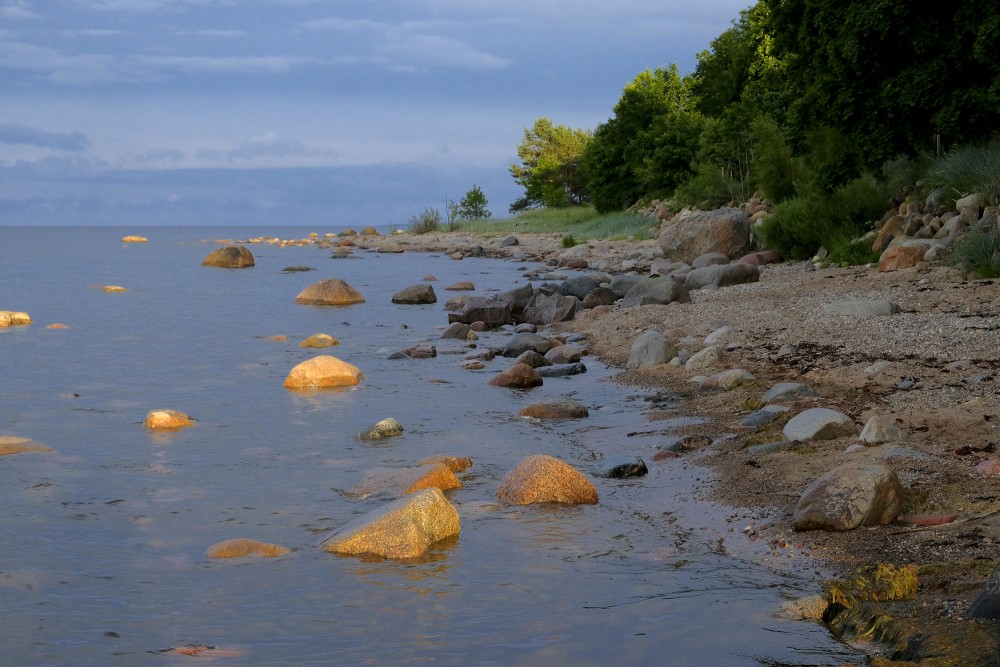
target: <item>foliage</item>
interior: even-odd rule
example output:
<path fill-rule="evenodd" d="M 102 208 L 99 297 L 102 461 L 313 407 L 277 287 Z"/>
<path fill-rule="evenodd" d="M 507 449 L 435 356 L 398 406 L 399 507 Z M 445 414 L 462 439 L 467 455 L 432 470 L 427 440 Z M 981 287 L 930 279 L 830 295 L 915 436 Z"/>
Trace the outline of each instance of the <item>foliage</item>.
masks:
<path fill-rule="evenodd" d="M 829 261 L 842 266 L 851 266 L 871 264 L 879 262 L 880 254 L 872 250 L 872 243 L 870 239 L 851 239 L 843 236 L 829 241 Z"/>
<path fill-rule="evenodd" d="M 671 192 L 692 174 L 690 164 L 697 152 L 703 117 L 697 110 L 690 82 L 681 79 L 676 64 L 669 67 L 643 71 L 626 86 L 609 120 L 598 127 L 583 154 L 582 163 L 588 190 L 598 211 L 605 212 L 623 209 L 644 196 Z"/>
<path fill-rule="evenodd" d="M 493 214 L 487 209 L 488 201 L 484 193 L 477 185 L 473 185 L 460 201 L 456 208 L 456 218 L 462 220 L 476 220 L 488 218 Z"/>
<path fill-rule="evenodd" d="M 555 209 L 535 209 L 522 212 L 508 219 L 491 219 L 464 223 L 463 228 L 470 232 L 491 235 L 502 235 L 521 232 L 548 233 L 573 236 L 576 243 L 594 239 L 622 239 L 629 238 L 640 240 L 652 238 L 652 228 L 657 226 L 655 222 L 647 218 L 624 212 L 616 212 L 608 214 L 600 214 L 591 206 Z"/>
<path fill-rule="evenodd" d="M 512 213 L 534 207 L 562 207 L 580 204 L 588 200 L 589 196 L 578 173 L 580 159 L 591 138 L 590 132 L 561 125 L 554 125 L 550 119 L 542 117 L 536 120 L 531 129 L 525 128 L 522 140 L 517 147 L 517 153 L 521 163 L 509 165 L 509 171 L 513 177 L 525 190 L 525 195 L 510 207 Z"/>
<path fill-rule="evenodd" d="M 979 278 L 1000 278 L 1000 231 L 992 230 L 975 229 L 966 235 L 964 239 L 955 245 L 950 262 L 964 273 Z"/>
<path fill-rule="evenodd" d="M 562 239 L 561 244 L 563 248 L 571 248 L 577 245 L 577 241 L 572 234 L 566 234 Z"/>
<path fill-rule="evenodd" d="M 759 190 L 772 202 L 778 203 L 790 198 L 796 193 L 796 182 L 803 182 L 809 179 L 801 160 L 794 158 L 777 124 L 770 118 L 762 117 L 753 122 L 752 129 L 756 151 L 754 163 L 755 181 Z"/>
<path fill-rule="evenodd" d="M 441 225 L 441 213 L 438 209 L 427 207 L 421 214 L 412 216 L 408 221 L 407 232 L 414 234 L 423 234 L 438 231 Z"/>
<path fill-rule="evenodd" d="M 949 153 L 943 158 L 936 161 L 928 170 L 927 179 L 929 185 L 934 188 L 943 188 L 956 198 L 975 192 L 979 194 L 984 203 L 995 205 L 1000 204 L 1000 143 L 983 146 L 969 146 Z"/>

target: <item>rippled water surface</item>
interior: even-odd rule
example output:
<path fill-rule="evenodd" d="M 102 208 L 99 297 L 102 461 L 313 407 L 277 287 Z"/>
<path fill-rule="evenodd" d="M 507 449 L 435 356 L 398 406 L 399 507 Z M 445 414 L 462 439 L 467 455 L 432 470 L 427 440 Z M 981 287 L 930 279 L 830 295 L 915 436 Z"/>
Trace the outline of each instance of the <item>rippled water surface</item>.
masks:
<path fill-rule="evenodd" d="M 499 358 L 477 373 L 460 368 L 462 343 L 437 340 L 447 319 L 442 306 L 450 283 L 471 279 L 483 294 L 524 284 L 523 267 L 511 262 L 358 252 L 356 259 L 334 260 L 320 248 L 253 245 L 255 268 L 229 271 L 199 266 L 217 238 L 250 238 L 277 230 L 186 228 L 0 228 L 0 309 L 28 311 L 35 324 L 0 331 L 0 434 L 31 437 L 56 451 L 1 457 L 0 614 L 6 664 L 58 665 L 213 664 L 272 665 L 435 664 L 446 665 L 833 665 L 859 657 L 816 625 L 779 619 L 772 614 L 784 597 L 809 593 L 808 585 L 727 556 L 704 514 L 722 511 L 689 499 L 703 472 L 677 461 L 652 464 L 650 454 L 669 436 L 670 421 L 648 422 L 645 413 L 662 407 L 643 392 L 609 382 L 610 371 L 587 357 L 589 372 L 523 393 L 489 387 L 486 381 L 510 362 Z M 342 494 L 373 468 L 411 465 L 432 454 L 470 456 L 475 465 L 461 476 L 465 487 L 447 494 L 461 516 L 461 535 L 412 563 L 333 556 L 315 547 L 325 533 L 378 506 L 377 501 L 355 502 Z M 593 479 L 602 500 L 596 507 L 500 506 L 494 497 L 500 478 L 523 457 L 537 453 L 553 454 L 592 476 L 638 455 L 650 463 L 650 474 L 638 480 Z M 350 391 L 290 392 L 281 385 L 291 366 L 324 351 L 362 368 L 366 381 Z M 364 295 L 367 303 L 338 309 L 295 305 L 292 299 L 308 284 L 327 277 L 344 278 Z M 238 536 L 291 546 L 292 554 L 274 559 L 208 560 L 206 547 Z M 516 417 L 528 402 L 572 396 L 591 408 L 589 419 L 541 424 Z M 141 426 L 147 411 L 161 408 L 179 409 L 198 419 L 197 426 L 174 433 L 151 433 Z M 439 304 L 397 307 L 391 294 L 433 273 Z M 405 435 L 376 445 L 357 442 L 354 434 L 388 415 L 404 424 Z M 439 348 L 434 359 L 391 361 L 388 354 L 429 339 Z M 298 341 L 319 331 L 338 337 L 343 345 L 319 352 L 298 347 Z M 194 658 L 160 651 L 188 644 L 213 646 L 217 651 Z M 503 333 L 484 334 L 479 347 L 503 345 Z M 124 233 L 142 233 L 149 244 L 121 244 Z M 127 293 L 105 294 L 97 285 L 124 285 Z M 280 236 L 296 239 L 311 231 L 283 228 Z M 312 272 L 282 273 L 292 264 L 316 267 Z"/>

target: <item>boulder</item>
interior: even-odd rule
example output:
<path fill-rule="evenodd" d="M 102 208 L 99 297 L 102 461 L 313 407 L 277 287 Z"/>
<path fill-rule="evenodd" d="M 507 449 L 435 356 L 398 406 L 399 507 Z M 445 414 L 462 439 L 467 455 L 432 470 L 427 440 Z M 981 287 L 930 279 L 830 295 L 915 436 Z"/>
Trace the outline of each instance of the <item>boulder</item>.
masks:
<path fill-rule="evenodd" d="M 903 235 L 903 229 L 904 217 L 901 215 L 895 215 L 888 219 L 883 225 L 872 244 L 870 249 L 874 252 L 883 253 L 892 241 L 898 236 Z"/>
<path fill-rule="evenodd" d="M 879 415 L 875 415 L 870 418 L 861 432 L 860 439 L 864 442 L 871 444 L 879 444 L 889 442 L 903 442 L 906 438 L 905 432 L 896 425 L 891 417 Z"/>
<path fill-rule="evenodd" d="M 519 414 L 525 417 L 531 417 L 539 419 L 567 419 L 584 418 L 588 416 L 589 412 L 584 405 L 574 400 L 568 399 L 560 399 L 555 401 L 531 404 L 522 409 Z"/>
<path fill-rule="evenodd" d="M 445 290 L 450 291 L 471 291 L 476 289 L 475 285 L 470 281 L 459 281 L 445 288 Z"/>
<path fill-rule="evenodd" d="M 725 265 L 730 263 L 730 257 L 724 253 L 716 252 L 709 252 L 693 259 L 690 264 L 692 268 L 696 269 L 716 265 Z"/>
<path fill-rule="evenodd" d="M 695 258 L 707 253 L 718 252 L 733 260 L 746 253 L 749 248 L 749 219 L 745 211 L 737 208 L 723 208 L 710 211 L 682 212 L 661 226 L 657 238 L 665 258 L 690 262 Z"/>
<path fill-rule="evenodd" d="M 535 294 L 534 288 L 529 283 L 520 287 L 510 290 L 499 297 L 500 301 L 505 304 L 511 313 L 516 315 L 522 313 Z"/>
<path fill-rule="evenodd" d="M 626 364 L 626 368 L 644 368 L 667 363 L 677 355 L 677 348 L 664 334 L 650 329 L 637 338 L 632 344 L 629 358 Z"/>
<path fill-rule="evenodd" d="M 394 294 L 391 301 L 396 304 L 416 305 L 429 304 L 437 303 L 436 295 L 431 285 L 421 283 L 410 286 Z"/>
<path fill-rule="evenodd" d="M 826 440 L 840 437 L 857 435 L 857 428 L 852 419 L 843 413 L 827 408 L 811 408 L 800 413 L 791 419 L 784 427 L 783 433 L 789 441 L 807 442 L 817 440 Z"/>
<path fill-rule="evenodd" d="M 671 277 L 651 276 L 640 280 L 626 293 L 621 302 L 621 307 L 630 307 L 655 304 L 690 303 L 690 297 L 686 288 Z"/>
<path fill-rule="evenodd" d="M 145 428 L 153 430 L 173 430 L 192 426 L 196 423 L 192 418 L 185 413 L 173 410 L 153 410 L 148 413 L 143 424 Z"/>
<path fill-rule="evenodd" d="M 611 288 L 607 287 L 599 287 L 592 291 L 583 299 L 582 306 L 587 309 L 591 309 L 600 306 L 607 306 L 612 304 L 619 298 Z"/>
<path fill-rule="evenodd" d="M 361 433 L 357 436 L 359 441 L 370 441 L 381 440 L 400 435 L 403 433 L 403 426 L 395 419 L 390 417 L 380 420 Z"/>
<path fill-rule="evenodd" d="M 515 359 L 515 363 L 523 363 L 535 369 L 546 366 L 550 366 L 554 363 L 534 349 L 530 349 L 525 351 Z"/>
<path fill-rule="evenodd" d="M 300 347 L 309 348 L 323 348 L 340 345 L 340 341 L 330 335 L 323 333 L 318 333 L 308 337 L 298 344 Z"/>
<path fill-rule="evenodd" d="M 515 236 L 508 236 L 501 240 L 500 247 L 503 248 L 515 246 L 519 246 L 519 239 Z"/>
<path fill-rule="evenodd" d="M 798 531 L 817 530 L 844 531 L 863 526 L 885 525 L 895 520 L 902 509 L 904 490 L 894 471 L 887 466 L 879 464 L 869 465 L 846 464 L 824 474 L 809 485 L 800 498 L 793 519 L 794 529 Z"/>
<path fill-rule="evenodd" d="M 202 266 L 206 266 L 222 268 L 246 268 L 253 267 L 255 264 L 253 256 L 247 247 L 240 246 L 227 246 L 225 247 L 216 249 L 210 252 L 202 262 Z"/>
<path fill-rule="evenodd" d="M 919 262 L 923 261 L 926 250 L 922 247 L 910 245 L 898 245 L 886 249 L 880 256 L 878 268 L 878 272 L 886 272 L 911 268 L 915 267 Z"/>
<path fill-rule="evenodd" d="M 399 254 L 405 252 L 405 246 L 397 240 L 387 240 L 379 245 L 376 252 L 380 253 L 395 254 Z"/>
<path fill-rule="evenodd" d="M 15 454 L 26 452 L 52 452 L 52 448 L 38 443 L 27 438 L 5 435 L 0 435 L 0 456 Z"/>
<path fill-rule="evenodd" d="M 321 542 L 319 547 L 331 553 L 356 555 L 369 554 L 392 559 L 414 558 L 424 553 L 431 544 L 460 533 L 460 521 L 458 513 L 438 488 L 429 488 L 402 497 L 379 508 L 336 530 L 332 535 Z"/>
<path fill-rule="evenodd" d="M 331 388 L 335 387 L 356 385 L 364 378 L 364 374 L 356 367 L 335 357 L 328 355 L 321 355 L 301 363 L 294 367 L 289 373 L 284 382 L 286 388 L 295 389 Z"/>
<path fill-rule="evenodd" d="M 541 376 L 534 368 L 522 363 L 517 363 L 510 368 L 500 373 L 490 380 L 489 384 L 497 387 L 523 389 L 540 386 L 544 383 Z"/>
<path fill-rule="evenodd" d="M 609 288 L 615 295 L 618 299 L 622 298 L 638 283 L 645 278 L 641 276 L 632 274 L 621 274 L 613 277 L 609 284 Z"/>
<path fill-rule="evenodd" d="M 771 387 L 764 395 L 762 399 L 764 403 L 770 403 L 778 401 L 790 400 L 801 397 L 809 397 L 818 395 L 815 389 L 809 385 L 803 383 L 791 382 L 780 382 Z"/>
<path fill-rule="evenodd" d="M 300 292 L 294 301 L 298 304 L 311 305 L 324 305 L 337 306 L 364 303 L 365 300 L 360 293 L 344 281 L 336 278 L 331 278 L 320 281 L 309 286 Z"/>
<path fill-rule="evenodd" d="M 468 325 L 458 322 L 456 322 L 449 325 L 449 326 L 443 333 L 441 337 L 443 339 L 450 339 L 467 340 L 472 330 Z"/>
<path fill-rule="evenodd" d="M 598 494 L 592 483 L 578 471 L 568 464 L 553 457 L 545 455 L 533 455 L 524 459 L 508 473 L 502 481 L 496 495 L 498 499 L 506 503 L 517 505 L 551 502 L 570 504 L 597 504 Z"/>
<path fill-rule="evenodd" d="M 545 354 L 544 357 L 553 364 L 570 364 L 579 362 L 583 355 L 583 350 L 571 344 L 565 344 L 550 348 Z"/>
<path fill-rule="evenodd" d="M 457 322 L 469 325 L 481 321 L 487 328 L 495 328 L 512 322 L 511 311 L 503 302 L 486 297 L 468 297 L 453 312 L 449 312 L 448 317 L 449 324 Z"/>
<path fill-rule="evenodd" d="M 538 325 L 545 325 L 572 320 L 576 312 L 576 308 L 579 300 L 573 297 L 556 294 L 548 295 L 536 293 L 523 311 L 523 321 Z"/>
<path fill-rule="evenodd" d="M 541 354 L 545 354 L 551 346 L 550 340 L 538 334 L 529 332 L 515 333 L 508 341 L 502 353 L 506 357 L 517 357 L 529 350 L 533 350 Z"/>
<path fill-rule="evenodd" d="M 135 235 L 125 235 L 121 240 L 122 243 L 146 243 L 149 241 L 146 237 Z"/>
<path fill-rule="evenodd" d="M 285 547 L 277 545 L 244 538 L 236 538 L 214 544 L 206 550 L 206 556 L 210 558 L 239 558 L 248 556 L 275 557 L 288 554 L 291 550 Z"/>
<path fill-rule="evenodd" d="M 349 495 L 359 498 L 366 498 L 373 495 L 399 497 L 432 487 L 444 491 L 463 487 L 450 467 L 442 462 L 433 462 L 411 467 L 396 469 L 383 469 L 372 472 L 350 490 Z"/>
<path fill-rule="evenodd" d="M 21 326 L 30 325 L 32 321 L 30 317 L 26 312 L 14 311 L 0 311 L 0 328 L 7 328 L 13 326 Z"/>
<path fill-rule="evenodd" d="M 996 565 L 985 581 L 983 587 L 968 609 L 967 614 L 968 618 L 996 619 L 1000 618 L 1000 565 Z"/>
<path fill-rule="evenodd" d="M 867 318 L 868 317 L 889 316 L 900 312 L 900 307 L 895 303 L 885 300 L 852 300 L 848 301 L 839 301 L 824 305 L 819 314 L 829 316 L 843 316 Z"/>
<path fill-rule="evenodd" d="M 693 269 L 687 273 L 684 285 L 688 290 L 699 289 L 714 289 L 728 286 L 755 282 L 759 281 L 760 271 L 756 266 L 745 263 L 732 263 L 734 264 L 712 265 Z"/>
<path fill-rule="evenodd" d="M 689 371 L 695 371 L 704 370 L 715 365 L 722 359 L 723 353 L 722 349 L 715 345 L 710 345 L 691 356 L 685 363 L 685 369 Z"/>
<path fill-rule="evenodd" d="M 559 293 L 565 296 L 574 296 L 582 302 L 590 292 L 600 287 L 598 282 L 588 275 L 583 276 L 576 276 L 563 281 L 559 288 Z"/>

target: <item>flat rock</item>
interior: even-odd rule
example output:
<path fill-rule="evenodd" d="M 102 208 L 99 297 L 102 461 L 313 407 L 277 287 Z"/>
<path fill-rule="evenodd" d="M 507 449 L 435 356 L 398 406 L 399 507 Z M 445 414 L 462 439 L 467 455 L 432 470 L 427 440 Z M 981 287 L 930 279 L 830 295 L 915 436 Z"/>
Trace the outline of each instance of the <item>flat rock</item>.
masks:
<path fill-rule="evenodd" d="M 125 235 L 121 240 L 122 243 L 148 243 L 148 238 L 142 236 L 136 235 Z"/>
<path fill-rule="evenodd" d="M 444 491 L 463 487 L 450 467 L 441 461 L 416 466 L 397 469 L 381 469 L 368 474 L 365 478 L 352 488 L 348 495 L 356 497 L 367 497 L 375 495 L 398 497 L 432 487 Z"/>
<path fill-rule="evenodd" d="M 885 316 L 889 316 L 900 312 L 900 307 L 896 304 L 887 300 L 850 300 L 846 301 L 839 301 L 828 304 L 821 309 L 820 314 L 827 316 L 843 316 L 863 318 Z"/>
<path fill-rule="evenodd" d="M 868 465 L 846 464 L 822 475 L 805 490 L 799 500 L 793 519 L 794 529 L 798 531 L 815 530 L 846 531 L 862 526 L 884 525 L 893 522 L 902 510 L 904 490 L 894 471 L 885 465 Z"/>
<path fill-rule="evenodd" d="M 405 288 L 394 294 L 391 300 L 394 304 L 415 305 L 419 305 L 432 304 L 437 302 L 437 298 L 432 286 L 424 283 L 420 283 Z"/>
<path fill-rule="evenodd" d="M 531 417 L 541 419 L 567 419 L 584 418 L 589 416 L 589 411 L 583 404 L 571 399 L 560 399 L 554 401 L 531 404 L 522 409 L 519 414 L 525 417 Z"/>
<path fill-rule="evenodd" d="M 824 440 L 857 435 L 857 428 L 852 419 L 848 416 L 838 411 L 826 408 L 812 408 L 799 413 L 788 422 L 783 430 L 784 436 L 791 441 L 807 442 L 817 440 Z"/>
<path fill-rule="evenodd" d="M 28 438 L 5 435 L 0 435 L 0 456 L 10 455 L 27 452 L 52 452 L 52 448 L 36 442 Z"/>
<path fill-rule="evenodd" d="M 811 386 L 803 383 L 791 382 L 780 382 L 771 387 L 764 395 L 762 399 L 764 403 L 770 403 L 778 401 L 791 400 L 796 398 L 816 396 L 818 395 L 815 389 Z"/>
<path fill-rule="evenodd" d="M 687 273 L 684 284 L 688 290 L 701 289 L 713 289 L 746 283 L 759 282 L 760 272 L 756 266 L 744 263 L 733 263 L 735 264 L 713 265 L 694 269 Z"/>
<path fill-rule="evenodd" d="M 329 388 L 356 385 L 364 378 L 364 374 L 356 367 L 335 357 L 328 355 L 322 355 L 296 365 L 289 373 L 284 382 L 285 387 L 291 389 Z"/>
<path fill-rule="evenodd" d="M 789 411 L 789 407 L 772 405 L 760 409 L 750 414 L 740 422 L 741 426 L 756 428 L 771 423 L 779 414 Z"/>
<path fill-rule="evenodd" d="M 267 543 L 245 538 L 236 538 L 213 544 L 206 552 L 206 556 L 210 558 L 239 558 L 249 556 L 274 557 L 288 554 L 292 550 L 279 545 Z"/>
<path fill-rule="evenodd" d="M 143 426 L 148 429 L 155 430 L 173 430 L 192 426 L 196 423 L 191 417 L 182 412 L 163 409 L 165 410 L 154 410 L 149 412 L 144 421 Z"/>
<path fill-rule="evenodd" d="M 364 303 L 365 299 L 359 292 L 343 280 L 335 278 L 330 278 L 315 283 L 302 290 L 294 300 L 296 304 L 338 306 Z"/>
<path fill-rule="evenodd" d="M 690 296 L 686 287 L 670 277 L 654 276 L 640 279 L 623 297 L 620 305 L 624 308 L 646 305 L 664 305 L 672 303 L 690 303 Z"/>
<path fill-rule="evenodd" d="M 581 362 L 570 364 L 563 364 L 541 367 L 537 368 L 536 370 L 540 377 L 545 378 L 563 377 L 581 374 L 587 372 L 586 366 Z"/>
<path fill-rule="evenodd" d="M 14 326 L 23 326 L 30 325 L 32 321 L 28 313 L 20 311 L 0 311 L 0 328 L 6 328 Z"/>
<path fill-rule="evenodd" d="M 891 417 L 880 415 L 874 415 L 868 421 L 862 430 L 860 438 L 863 441 L 870 444 L 879 444 L 889 442 L 902 442 L 906 440 L 906 433 L 900 428 L 895 423 Z"/>
<path fill-rule="evenodd" d="M 310 348 L 323 348 L 340 345 L 340 341 L 330 335 L 322 333 L 318 333 L 308 337 L 299 343 L 299 347 Z"/>
<path fill-rule="evenodd" d="M 498 499 L 508 504 L 521 505 L 551 502 L 567 504 L 595 504 L 599 501 L 596 489 L 590 481 L 569 464 L 547 455 L 533 455 L 524 459 L 508 473 L 502 481 L 496 495 Z"/>
<path fill-rule="evenodd" d="M 428 488 L 402 497 L 375 510 L 340 528 L 319 544 L 320 548 L 331 553 L 354 555 L 368 554 L 391 559 L 413 558 L 422 555 L 433 543 L 460 534 L 460 519 L 457 511 L 438 488 Z"/>
<path fill-rule="evenodd" d="M 535 333 L 528 332 L 516 333 L 510 338 L 505 346 L 502 354 L 506 357 L 517 357 L 527 351 L 534 351 L 543 355 L 548 351 L 551 346 L 550 342 L 547 338 Z"/>
<path fill-rule="evenodd" d="M 445 290 L 450 291 L 472 291 L 476 289 L 475 284 L 470 281 L 459 281 L 445 288 Z"/>

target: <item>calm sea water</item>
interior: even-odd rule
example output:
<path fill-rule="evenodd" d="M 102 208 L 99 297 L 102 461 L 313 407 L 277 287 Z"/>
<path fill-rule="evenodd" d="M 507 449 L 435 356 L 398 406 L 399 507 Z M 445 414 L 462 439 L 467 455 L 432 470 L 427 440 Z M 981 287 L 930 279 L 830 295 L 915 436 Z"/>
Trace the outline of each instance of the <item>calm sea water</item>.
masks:
<path fill-rule="evenodd" d="M 486 381 L 510 362 L 499 358 L 477 373 L 459 368 L 461 343 L 436 340 L 445 324 L 445 285 L 471 279 L 482 294 L 523 284 L 523 266 L 495 260 L 454 261 L 438 255 L 357 253 L 357 259 L 334 260 L 320 248 L 252 245 L 256 268 L 228 271 L 199 266 L 218 238 L 243 239 L 271 233 L 298 239 L 313 229 L 0 227 L 0 309 L 28 311 L 35 324 L 0 331 L 0 434 L 29 437 L 55 448 L 55 453 L 0 457 L 0 625 L 3 629 L 3 665 L 237 664 L 242 665 L 648 665 L 834 665 L 860 656 L 816 625 L 779 619 L 773 613 L 785 597 L 811 593 L 808 582 L 781 576 L 726 554 L 717 540 L 743 537 L 711 529 L 725 510 L 691 499 L 706 472 L 677 461 L 653 464 L 649 458 L 674 422 L 648 422 L 644 415 L 659 405 L 642 391 L 610 383 L 610 371 L 588 357 L 589 372 L 523 393 L 489 387 Z M 462 535 L 413 563 L 333 556 L 315 547 L 326 532 L 378 506 L 342 495 L 374 467 L 412 465 L 433 454 L 468 456 L 476 463 L 450 497 L 461 515 Z M 602 502 L 588 507 L 503 507 L 493 498 L 501 477 L 524 455 L 550 453 L 593 475 L 640 454 L 651 464 L 649 476 L 627 481 L 594 478 Z M 281 384 L 291 366 L 318 353 L 296 345 L 318 331 L 334 335 L 343 345 L 325 350 L 361 368 L 368 377 L 357 389 L 309 393 L 286 391 Z M 294 305 L 293 298 L 305 286 L 327 277 L 341 277 L 363 293 L 367 303 L 338 309 Z M 292 546 L 290 555 L 273 559 L 208 560 L 206 547 L 237 536 Z M 541 424 L 516 417 L 530 401 L 574 397 L 592 410 L 587 420 Z M 147 411 L 161 408 L 179 409 L 199 419 L 196 426 L 176 433 L 151 433 L 141 426 Z M 390 295 L 435 274 L 438 305 L 396 306 Z M 354 434 L 388 415 L 404 424 L 405 435 L 377 445 L 358 443 Z M 434 359 L 389 361 L 388 354 L 428 339 L 439 347 Z M 193 658 L 160 652 L 186 643 L 213 646 L 219 651 Z M 143 233 L 149 244 L 121 244 L 124 233 Z M 502 345 L 503 333 L 484 335 L 480 346 Z M 126 286 L 127 294 L 104 294 L 98 285 Z M 317 267 L 308 273 L 282 273 L 292 264 Z"/>

